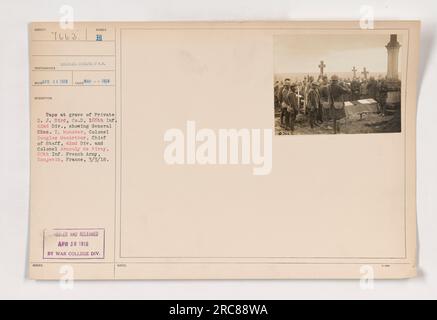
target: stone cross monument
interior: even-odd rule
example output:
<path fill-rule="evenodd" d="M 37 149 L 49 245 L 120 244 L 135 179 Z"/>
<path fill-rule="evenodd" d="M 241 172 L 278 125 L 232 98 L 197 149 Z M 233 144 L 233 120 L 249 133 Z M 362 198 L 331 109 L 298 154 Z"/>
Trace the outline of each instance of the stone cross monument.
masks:
<path fill-rule="evenodd" d="M 320 70 L 320 76 L 323 76 L 324 74 L 324 69 L 326 66 L 324 63 L 324 61 L 321 61 L 319 66 L 318 66 Z"/>
<path fill-rule="evenodd" d="M 365 80 L 367 80 L 367 77 L 369 73 L 366 68 L 365 66 L 363 69 L 362 75 L 363 74 Z"/>
<path fill-rule="evenodd" d="M 352 70 L 353 74 L 353 79 L 356 79 L 356 72 L 358 71 L 355 66 L 354 66 Z"/>

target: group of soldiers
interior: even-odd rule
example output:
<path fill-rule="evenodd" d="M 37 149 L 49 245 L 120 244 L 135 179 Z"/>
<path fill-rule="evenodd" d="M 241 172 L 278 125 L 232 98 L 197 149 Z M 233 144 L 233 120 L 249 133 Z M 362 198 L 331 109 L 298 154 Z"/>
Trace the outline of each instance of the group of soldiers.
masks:
<path fill-rule="evenodd" d="M 340 80 L 337 75 L 332 75 L 329 81 L 328 76 L 320 76 L 316 82 L 312 76 L 305 77 L 302 82 L 294 83 L 288 78 L 282 82 L 276 81 L 274 87 L 275 107 L 280 113 L 280 125 L 285 129 L 293 132 L 295 128 L 295 124 L 298 114 L 302 114 L 307 117 L 309 125 L 312 128 L 319 126 L 325 122 L 332 122 L 334 133 L 340 132 L 339 120 L 346 116 L 344 108 L 344 101 L 355 101 L 361 99 L 372 98 L 378 102 L 379 113 L 384 116 L 386 112 L 387 87 L 384 79 L 376 80 L 373 76 L 368 80 L 352 79 Z"/>

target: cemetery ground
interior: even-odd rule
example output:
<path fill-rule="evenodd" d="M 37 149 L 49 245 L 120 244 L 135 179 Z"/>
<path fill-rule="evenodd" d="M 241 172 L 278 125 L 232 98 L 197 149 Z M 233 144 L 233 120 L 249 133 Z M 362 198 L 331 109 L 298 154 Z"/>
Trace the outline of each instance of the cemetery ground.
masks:
<path fill-rule="evenodd" d="M 392 112 L 388 112 L 386 116 L 383 116 L 377 113 L 371 113 L 363 114 L 361 119 L 358 115 L 351 118 L 339 120 L 340 126 L 340 134 L 353 134 L 376 133 L 401 132 L 401 122 L 400 111 L 397 110 Z M 324 134 L 333 134 L 333 120 L 326 121 L 313 128 L 310 127 L 307 115 L 299 114 L 295 123 L 295 129 L 293 133 L 280 126 L 280 116 L 277 112 L 275 115 L 275 135 L 301 135 Z"/>

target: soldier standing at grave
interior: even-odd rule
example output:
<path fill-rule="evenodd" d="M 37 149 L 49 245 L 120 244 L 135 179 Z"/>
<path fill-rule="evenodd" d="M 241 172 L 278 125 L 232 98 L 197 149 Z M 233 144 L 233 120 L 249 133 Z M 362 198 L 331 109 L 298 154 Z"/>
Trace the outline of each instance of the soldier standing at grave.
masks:
<path fill-rule="evenodd" d="M 307 83 L 305 84 L 304 95 L 304 104 L 305 114 L 308 114 L 308 95 L 309 91 L 311 88 L 311 84 L 314 80 L 315 79 L 311 76 L 308 76 L 307 79 Z"/>
<path fill-rule="evenodd" d="M 302 97 L 301 96 L 304 111 L 305 113 L 306 107 L 306 100 L 307 86 L 308 80 L 306 76 L 305 76 L 303 81 L 301 91 L 300 89 L 300 94 Z"/>
<path fill-rule="evenodd" d="M 322 121 L 326 121 L 330 120 L 330 116 L 329 95 L 328 87 L 329 83 L 328 78 L 327 76 L 323 76 L 322 81 L 322 85 L 319 90 L 322 110 Z"/>
<path fill-rule="evenodd" d="M 280 92 L 280 85 L 279 81 L 276 81 L 274 85 L 274 106 L 275 112 L 280 109 L 280 104 L 279 100 Z"/>
<path fill-rule="evenodd" d="M 331 112 L 331 116 L 333 120 L 334 134 L 340 131 L 339 123 L 338 122 L 341 118 L 345 117 L 344 102 L 344 95 L 352 92 L 348 88 L 340 85 L 338 76 L 334 75 L 331 78 L 331 82 L 328 87 L 330 108 Z"/>
<path fill-rule="evenodd" d="M 360 82 L 355 78 L 354 78 L 351 83 L 351 90 L 352 94 L 351 99 L 353 101 L 359 100 L 360 98 Z"/>
<path fill-rule="evenodd" d="M 388 90 L 385 80 L 381 80 L 377 86 L 377 100 L 380 110 L 381 115 L 384 116 L 385 116 L 386 112 L 386 103 L 388 92 Z"/>
<path fill-rule="evenodd" d="M 378 92 L 377 83 L 374 77 L 370 77 L 370 78 L 369 82 L 367 86 L 368 94 L 369 98 L 371 98 L 377 101 L 378 97 Z"/>
<path fill-rule="evenodd" d="M 320 87 L 323 82 L 323 77 L 321 77 L 317 82 L 317 91 L 319 98 L 319 104 L 317 112 L 317 122 L 320 124 L 322 124 L 324 120 L 323 119 L 323 109 L 321 101 L 321 89 Z"/>
<path fill-rule="evenodd" d="M 286 124 L 288 128 L 289 129 L 290 129 L 292 133 L 294 130 L 295 122 L 298 112 L 298 101 L 296 93 L 296 84 L 292 84 L 289 91 L 288 92 L 286 102 L 287 100 L 287 107 Z"/>
<path fill-rule="evenodd" d="M 287 97 L 290 90 L 290 78 L 289 80 L 288 78 L 284 80 L 284 86 L 282 90 L 280 90 L 279 99 L 281 107 L 280 122 L 281 126 L 286 127 L 288 126 L 287 117 Z"/>
<path fill-rule="evenodd" d="M 309 123 L 311 128 L 314 128 L 315 124 L 317 127 L 318 125 L 316 122 L 317 117 L 319 109 L 321 105 L 320 100 L 320 96 L 318 91 L 319 83 L 314 81 L 312 84 L 311 88 L 308 93 L 308 107 Z"/>
<path fill-rule="evenodd" d="M 361 83 L 360 90 L 360 99 L 367 99 L 368 97 L 368 93 L 367 86 L 368 82 L 367 80 L 363 80 Z"/>

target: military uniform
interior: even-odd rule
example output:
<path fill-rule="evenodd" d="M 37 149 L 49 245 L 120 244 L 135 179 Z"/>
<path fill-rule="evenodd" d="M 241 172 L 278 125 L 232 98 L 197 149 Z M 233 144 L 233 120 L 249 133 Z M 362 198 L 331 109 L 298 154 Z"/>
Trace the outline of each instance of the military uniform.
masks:
<path fill-rule="evenodd" d="M 280 98 L 279 100 L 280 92 L 280 86 L 279 82 L 276 82 L 274 86 L 274 105 L 275 111 L 279 110 L 280 108 Z"/>
<path fill-rule="evenodd" d="M 295 122 L 298 112 L 298 100 L 296 94 L 293 90 L 290 90 L 287 95 L 286 99 L 287 107 L 286 120 L 285 118 L 286 126 L 292 131 L 294 131 Z"/>
<path fill-rule="evenodd" d="M 328 87 L 329 92 L 331 116 L 333 120 L 334 132 L 335 133 L 339 132 L 339 128 L 338 121 L 346 116 L 344 108 L 344 100 L 343 95 L 350 93 L 350 90 L 338 84 L 338 82 L 334 80 Z"/>
<path fill-rule="evenodd" d="M 311 88 L 308 93 L 308 111 L 310 127 L 313 128 L 316 123 L 317 116 L 319 111 L 319 107 L 321 106 L 320 100 L 320 96 L 318 90 L 315 88 Z"/>
<path fill-rule="evenodd" d="M 376 100 L 378 99 L 378 91 L 377 84 L 376 80 L 372 79 L 371 79 L 368 84 L 367 86 L 369 98 Z"/>
<path fill-rule="evenodd" d="M 330 120 L 330 112 L 329 99 L 329 95 L 328 84 L 326 83 L 322 85 L 319 91 L 320 95 L 321 104 L 322 110 L 322 119 L 323 121 L 327 121 Z"/>
<path fill-rule="evenodd" d="M 388 93 L 388 89 L 384 81 L 382 79 L 377 86 L 377 99 L 380 109 L 381 114 L 384 115 L 385 115 L 386 111 L 386 102 Z"/>
<path fill-rule="evenodd" d="M 280 98 L 281 111 L 280 118 L 280 122 L 282 126 L 287 126 L 287 122 L 286 118 L 287 114 L 287 108 L 288 102 L 287 104 L 287 99 L 288 93 L 292 90 L 288 87 L 284 87 L 280 93 L 279 100 Z"/>
<path fill-rule="evenodd" d="M 360 88 L 360 97 L 361 99 L 365 99 L 368 98 L 367 81 L 367 80 L 366 80 L 362 82 Z"/>
<path fill-rule="evenodd" d="M 351 92 L 352 92 L 351 96 L 351 100 L 354 101 L 359 100 L 360 98 L 360 84 L 358 80 L 353 80 L 351 83 Z"/>

